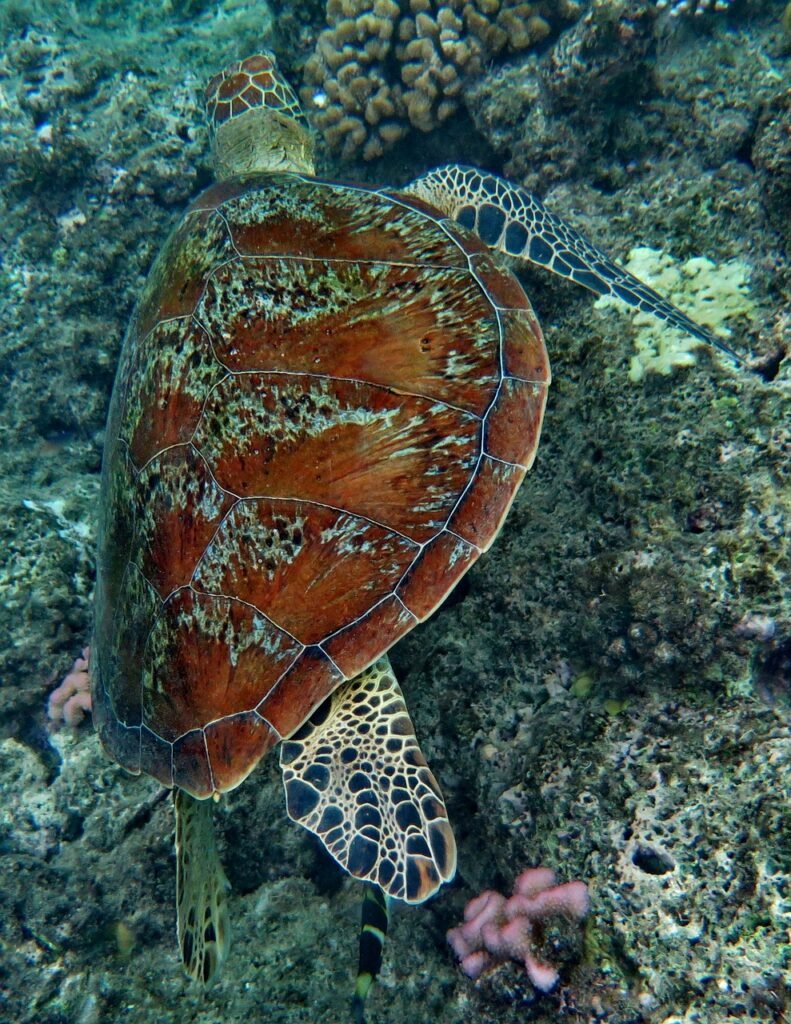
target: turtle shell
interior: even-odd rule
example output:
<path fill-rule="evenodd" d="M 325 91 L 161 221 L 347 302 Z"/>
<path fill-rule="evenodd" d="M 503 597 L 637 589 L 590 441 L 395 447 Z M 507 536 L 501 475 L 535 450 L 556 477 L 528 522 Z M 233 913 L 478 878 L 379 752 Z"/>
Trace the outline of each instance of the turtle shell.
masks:
<path fill-rule="evenodd" d="M 536 451 L 550 374 L 541 332 L 523 289 L 475 237 L 420 201 L 394 193 L 283 175 L 239 179 L 209 188 L 187 212 L 154 267 L 124 345 L 110 411 L 104 463 L 95 633 L 92 651 L 94 714 L 103 744 L 120 765 L 201 797 L 232 788 L 243 780 L 270 746 L 293 733 L 343 680 L 357 675 L 435 609 L 495 536 Z"/>

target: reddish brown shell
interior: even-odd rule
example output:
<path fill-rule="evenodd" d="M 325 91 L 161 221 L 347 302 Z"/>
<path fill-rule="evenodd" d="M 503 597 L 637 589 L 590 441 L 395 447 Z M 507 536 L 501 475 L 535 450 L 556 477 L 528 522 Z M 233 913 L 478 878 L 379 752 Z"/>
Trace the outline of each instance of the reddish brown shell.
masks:
<path fill-rule="evenodd" d="M 289 176 L 236 180 L 210 188 L 189 210 L 154 267 L 124 346 L 111 407 L 105 456 L 95 635 L 92 650 L 95 718 L 106 750 L 123 766 L 202 796 L 237 786 L 271 745 L 294 732 L 343 679 L 355 676 L 434 609 L 495 536 L 536 450 L 550 373 L 541 333 L 523 290 L 476 238 L 409 197 Z"/>

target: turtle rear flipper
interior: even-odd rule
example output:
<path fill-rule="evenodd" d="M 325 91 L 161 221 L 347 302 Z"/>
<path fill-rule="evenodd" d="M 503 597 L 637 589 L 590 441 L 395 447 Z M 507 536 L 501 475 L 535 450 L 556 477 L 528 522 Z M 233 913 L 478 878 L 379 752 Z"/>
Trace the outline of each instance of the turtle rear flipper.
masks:
<path fill-rule="evenodd" d="M 218 856 L 212 818 L 212 800 L 199 801 L 182 790 L 176 790 L 174 797 L 176 817 L 177 890 L 177 933 L 184 969 L 191 977 L 207 985 L 213 981 L 227 956 L 230 945 L 230 923 L 226 895 L 229 885 Z"/>
<path fill-rule="evenodd" d="M 280 763 L 283 775 L 289 817 L 317 835 L 336 861 L 353 876 L 378 886 L 390 897 L 413 904 L 423 902 L 454 875 L 456 866 L 455 842 L 440 789 L 418 745 L 404 699 L 386 656 L 358 676 L 340 686 L 291 739 L 281 745 Z"/>

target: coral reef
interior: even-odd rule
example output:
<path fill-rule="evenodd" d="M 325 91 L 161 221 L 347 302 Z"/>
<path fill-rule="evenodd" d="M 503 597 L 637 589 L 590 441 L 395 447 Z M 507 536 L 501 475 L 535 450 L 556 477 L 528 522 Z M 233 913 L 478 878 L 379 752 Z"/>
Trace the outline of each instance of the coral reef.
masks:
<path fill-rule="evenodd" d="M 559 21 L 573 18 L 580 8 L 576 0 L 535 0 L 531 3 L 514 0 L 409 0 L 408 5 L 389 0 L 329 0 L 327 7 L 328 27 L 320 34 L 315 53 L 306 61 L 301 98 L 316 125 L 323 133 L 331 150 L 347 161 L 360 154 L 366 161 L 381 155 L 413 127 L 427 133 L 446 120 L 459 106 L 464 81 L 480 73 L 487 62 L 502 52 L 523 51 L 545 38 Z"/>
<path fill-rule="evenodd" d="M 559 970 L 539 958 L 544 922 L 550 917 L 563 917 L 571 921 L 582 921 L 589 911 L 590 903 L 587 887 L 584 883 L 576 881 L 558 885 L 553 871 L 547 868 L 528 868 L 517 877 L 511 897 L 507 899 L 498 892 L 486 891 L 471 900 L 465 909 L 463 924 L 448 931 L 447 939 L 460 961 L 465 974 L 474 980 L 497 963 L 509 959 L 523 963 L 530 981 L 539 992 L 547 993 L 553 990 L 559 981 Z"/>
<path fill-rule="evenodd" d="M 528 861 L 561 864 L 566 877 L 590 878 L 597 908 L 586 927 L 586 956 L 569 981 L 525 1010 L 531 987 L 523 968 L 506 963 L 471 987 L 449 954 L 443 933 L 462 916 L 464 889 L 452 888 L 422 907 L 396 911 L 388 938 L 382 988 L 371 993 L 371 1014 L 382 1024 L 416 1020 L 447 1024 L 556 1024 L 557 1020 L 772 1024 L 787 1014 L 788 771 L 790 490 L 788 360 L 762 378 L 699 350 L 695 371 L 626 382 L 634 344 L 621 316 L 594 310 L 587 295 L 540 272 L 522 275 L 547 337 L 555 379 L 539 455 L 498 540 L 443 609 L 392 651 L 423 747 L 447 795 L 468 894 Z M 128 1024 L 267 1018 L 276 1024 L 346 1019 L 354 973 L 359 895 L 286 819 L 276 758 L 216 807 L 222 854 L 233 888 L 236 946 L 222 985 L 203 993 L 184 982 L 174 952 L 172 812 L 165 793 L 150 779 L 129 777 L 106 760 L 91 729 L 47 731 L 45 697 L 90 634 L 93 534 L 104 421 L 120 341 L 145 273 L 173 222 L 211 174 L 199 92 L 223 63 L 277 42 L 265 2 L 127 4 L 90 0 L 34 15 L 40 4 L 0 4 L 0 375 L 0 714 L 0 842 L 4 882 L 0 896 L 0 1018 L 40 1024 L 122 1019 Z M 361 169 L 380 185 L 399 185 L 436 162 L 469 161 L 479 152 L 620 259 L 638 242 L 687 258 L 704 254 L 720 266 L 737 256 L 749 263 L 754 316 L 732 343 L 742 351 L 776 353 L 789 342 L 789 61 L 778 50 L 784 0 L 745 0 L 731 7 L 728 32 L 716 16 L 657 19 L 652 0 L 626 0 L 611 27 L 591 23 L 489 65 L 464 84 L 462 102 L 474 119 L 450 118 L 426 146 L 399 146 L 396 160 Z M 285 43 L 298 67 L 321 31 L 319 3 L 282 3 L 298 30 Z M 392 43 L 385 74 L 403 89 Z"/>
<path fill-rule="evenodd" d="M 686 47 L 665 47 L 658 60 L 654 55 L 655 39 L 663 24 L 650 4 L 631 0 L 625 2 L 596 4 L 541 54 L 532 53 L 492 70 L 465 86 L 465 105 L 479 130 L 502 157 L 506 174 L 543 196 L 557 180 L 594 180 L 599 190 L 621 190 L 638 183 L 644 172 L 670 158 L 701 163 L 705 169 L 736 177 L 722 193 L 742 191 L 749 183 L 729 162 L 756 149 L 775 196 L 785 197 L 775 217 L 781 231 L 787 232 L 787 147 L 788 91 L 782 84 L 783 70 L 750 47 L 728 48 L 728 61 L 724 60 L 721 45 L 714 41 L 706 47 L 691 37 Z M 686 19 L 680 34 L 706 30 L 706 19 Z M 698 78 L 689 74 L 689 66 L 697 61 Z M 689 211 L 681 209 L 677 215 L 686 225 Z M 761 121 L 761 131 L 756 140 L 755 123 Z"/>
<path fill-rule="evenodd" d="M 53 488 L 50 481 L 62 471 L 66 443 L 57 437 L 48 444 L 28 426 L 28 445 L 21 450 L 28 455 L 28 477 L 17 490 L 11 488 L 12 473 L 0 489 L 0 706 L 0 723 L 11 734 L 24 729 L 24 722 L 40 713 L 52 684 L 63 672 L 63 652 L 77 647 L 77 638 L 87 638 L 90 612 L 93 541 L 91 522 L 96 502 L 97 482 L 95 475 L 64 480 Z M 58 490 L 64 497 L 32 501 L 32 496 Z M 6 465 L 17 460 L 21 451 L 10 444 L 6 456 Z M 13 392 L 21 386 L 15 377 L 8 389 Z"/>
<path fill-rule="evenodd" d="M 496 151 L 506 153 L 505 172 L 541 195 L 554 181 L 575 176 L 577 167 L 595 165 L 600 146 L 621 146 L 630 133 L 612 122 L 646 93 L 652 73 L 648 58 L 654 43 L 655 13 L 643 3 L 596 3 L 566 31 L 540 56 L 531 52 L 522 60 L 504 65 L 469 83 L 465 89 L 465 106 L 478 127 Z"/>
<path fill-rule="evenodd" d="M 791 91 L 785 89 L 772 98 L 761 110 L 751 157 L 762 178 L 764 185 L 763 195 L 768 214 L 774 227 L 783 237 L 787 246 L 791 247 Z"/>

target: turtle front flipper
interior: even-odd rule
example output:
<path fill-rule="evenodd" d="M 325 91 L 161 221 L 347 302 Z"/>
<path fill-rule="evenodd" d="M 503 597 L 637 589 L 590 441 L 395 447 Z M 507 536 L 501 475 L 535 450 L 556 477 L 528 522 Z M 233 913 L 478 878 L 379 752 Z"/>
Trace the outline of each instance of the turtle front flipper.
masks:
<path fill-rule="evenodd" d="M 389 896 L 411 904 L 423 902 L 456 873 L 455 842 L 440 789 L 419 748 L 404 700 L 387 657 L 382 658 L 359 676 L 341 685 L 291 738 L 281 745 L 280 763 L 283 775 L 289 817 L 317 835 L 334 859 L 354 877 L 378 886 Z"/>
<path fill-rule="evenodd" d="M 176 817 L 177 892 L 177 933 L 184 969 L 194 979 L 208 985 L 216 976 L 229 951 L 230 941 L 230 922 L 226 897 L 228 882 L 218 856 L 212 818 L 212 800 L 199 801 L 182 790 L 176 790 L 174 797 Z"/>
<path fill-rule="evenodd" d="M 612 296 L 689 334 L 740 363 L 742 359 L 717 336 L 697 323 L 598 249 L 559 217 L 547 210 L 539 198 L 506 180 L 471 167 L 449 165 L 431 171 L 417 179 L 401 191 L 429 203 L 463 226 L 476 232 L 484 243 L 497 251 L 539 266 L 580 285 L 600 296 Z"/>

